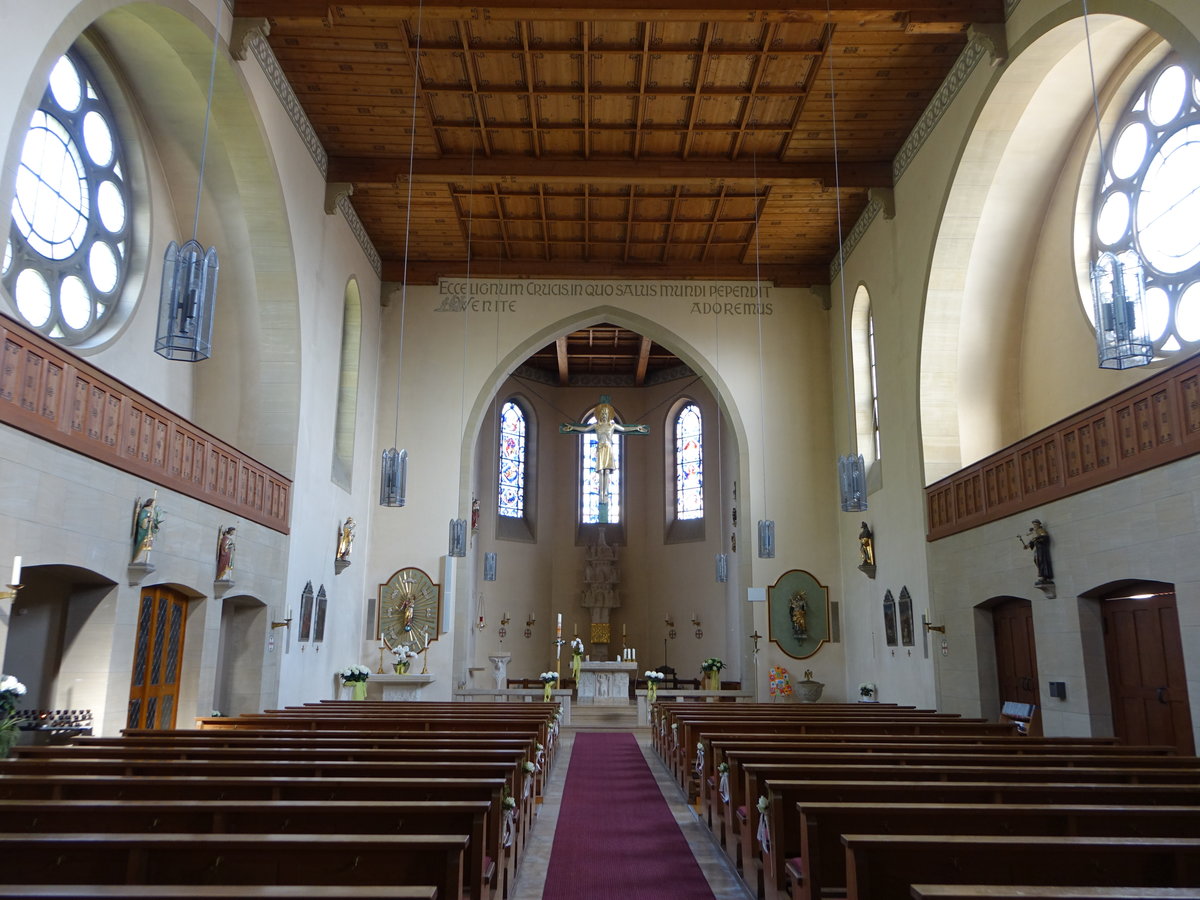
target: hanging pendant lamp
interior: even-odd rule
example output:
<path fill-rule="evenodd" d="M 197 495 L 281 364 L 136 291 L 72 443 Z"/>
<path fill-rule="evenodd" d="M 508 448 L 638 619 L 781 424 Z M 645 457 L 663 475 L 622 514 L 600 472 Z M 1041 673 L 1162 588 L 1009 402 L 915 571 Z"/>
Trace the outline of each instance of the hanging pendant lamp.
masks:
<path fill-rule="evenodd" d="M 197 239 L 209 127 L 213 102 L 222 2 L 218 0 L 215 21 L 210 73 L 202 139 L 192 239 L 180 246 L 173 240 L 165 250 L 155 345 L 156 353 L 170 360 L 197 362 L 211 357 L 213 324 L 219 267 L 216 247 L 205 248 Z"/>

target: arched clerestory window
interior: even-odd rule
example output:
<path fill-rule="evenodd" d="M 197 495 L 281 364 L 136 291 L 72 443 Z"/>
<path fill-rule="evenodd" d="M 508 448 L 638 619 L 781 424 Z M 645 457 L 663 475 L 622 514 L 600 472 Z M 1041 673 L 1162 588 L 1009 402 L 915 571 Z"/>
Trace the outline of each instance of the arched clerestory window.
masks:
<path fill-rule="evenodd" d="M 688 520 L 704 518 L 704 495 L 703 491 L 704 467 L 702 415 L 698 405 L 688 402 L 675 415 L 673 438 L 675 517 L 679 520 Z"/>
<path fill-rule="evenodd" d="M 854 380 L 853 386 L 857 448 L 868 468 L 881 457 L 878 386 L 875 345 L 875 323 L 870 296 L 866 286 L 860 286 L 856 292 L 852 310 L 852 353 Z"/>
<path fill-rule="evenodd" d="M 497 512 L 500 517 L 524 518 L 526 513 L 527 447 L 527 417 L 520 405 L 511 399 L 502 404 L 499 420 L 499 427 Z"/>
<path fill-rule="evenodd" d="M 351 277 L 345 288 L 343 302 L 344 309 L 339 372 L 339 380 L 334 429 L 334 448 L 332 472 L 332 480 L 347 491 L 351 489 L 354 458 L 361 336 L 361 301 L 357 281 Z"/>

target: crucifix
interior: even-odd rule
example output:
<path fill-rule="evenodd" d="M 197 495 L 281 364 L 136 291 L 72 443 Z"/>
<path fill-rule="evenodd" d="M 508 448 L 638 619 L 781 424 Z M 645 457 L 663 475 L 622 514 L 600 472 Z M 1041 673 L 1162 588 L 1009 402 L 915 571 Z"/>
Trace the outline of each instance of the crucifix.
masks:
<path fill-rule="evenodd" d="M 595 421 L 586 423 L 561 423 L 559 430 L 561 434 L 576 433 L 595 433 L 597 442 L 596 453 L 596 469 L 599 479 L 598 522 L 602 525 L 608 523 L 609 487 L 608 475 L 615 469 L 613 446 L 613 434 L 649 434 L 649 427 L 644 424 L 625 425 L 615 421 L 614 412 L 609 395 L 601 395 L 599 404 L 595 410 Z"/>

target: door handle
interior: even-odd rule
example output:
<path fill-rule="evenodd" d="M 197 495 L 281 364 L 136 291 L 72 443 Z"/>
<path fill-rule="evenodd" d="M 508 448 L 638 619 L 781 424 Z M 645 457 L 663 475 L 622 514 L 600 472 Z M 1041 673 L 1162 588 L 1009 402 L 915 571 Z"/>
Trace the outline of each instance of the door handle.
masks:
<path fill-rule="evenodd" d="M 1169 701 L 1166 698 L 1167 686 L 1157 688 L 1157 698 L 1160 703 L 1164 704 L 1168 704 Z"/>

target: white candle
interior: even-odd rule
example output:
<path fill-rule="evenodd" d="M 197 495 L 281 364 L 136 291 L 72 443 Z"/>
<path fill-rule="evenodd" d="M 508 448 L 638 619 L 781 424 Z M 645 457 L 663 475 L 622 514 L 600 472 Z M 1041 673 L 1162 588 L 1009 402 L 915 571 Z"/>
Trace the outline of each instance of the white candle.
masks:
<path fill-rule="evenodd" d="M 561 639 L 562 629 L 562 613 L 557 614 L 556 631 L 556 637 Z"/>
<path fill-rule="evenodd" d="M 14 586 L 20 584 L 20 579 L 22 567 L 22 557 L 18 555 L 14 556 L 12 574 L 10 584 Z"/>

